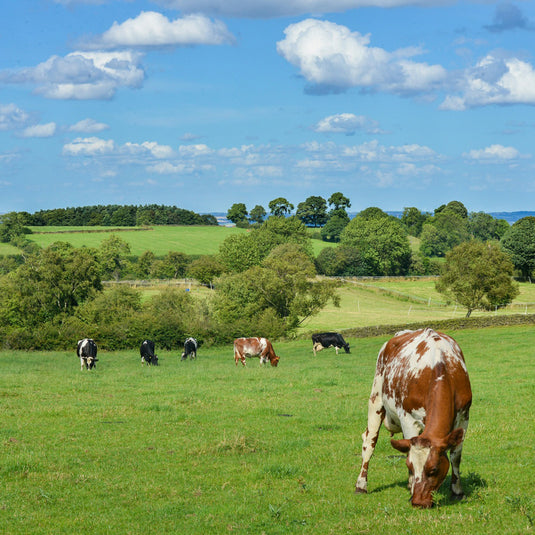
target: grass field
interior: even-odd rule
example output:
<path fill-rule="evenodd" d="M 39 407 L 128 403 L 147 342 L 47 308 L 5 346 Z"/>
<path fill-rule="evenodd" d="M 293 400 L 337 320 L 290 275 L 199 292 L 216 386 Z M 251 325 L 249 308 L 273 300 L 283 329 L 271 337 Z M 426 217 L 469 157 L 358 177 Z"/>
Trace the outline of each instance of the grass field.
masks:
<path fill-rule="evenodd" d="M 81 373 L 74 352 L 1 353 L 2 378 L 0 389 L 2 459 L 0 463 L 0 532 L 11 534 L 163 534 L 376 534 L 380 533 L 429 534 L 533 534 L 535 517 L 535 429 L 530 415 L 533 402 L 535 331 L 527 326 L 452 333 L 464 350 L 475 396 L 461 468 L 467 499 L 457 504 L 449 501 L 446 484 L 435 496 L 439 507 L 423 511 L 410 508 L 405 459 L 390 446 L 388 433 L 382 429 L 370 469 L 368 495 L 354 495 L 369 394 L 377 353 L 385 338 L 350 339 L 352 354 L 336 356 L 333 350 L 324 350 L 314 359 L 309 341 L 278 343 L 274 346 L 281 359 L 279 368 L 261 367 L 253 360 L 244 368 L 234 366 L 231 347 L 201 348 L 197 361 L 180 362 L 176 354 L 161 352 L 159 368 L 141 368 L 138 352 L 99 353 L 98 369 Z"/>
<path fill-rule="evenodd" d="M 132 255 L 139 255 L 148 250 L 152 251 L 156 256 L 162 256 L 171 251 L 177 251 L 192 255 L 214 254 L 218 252 L 220 244 L 230 235 L 248 232 L 246 230 L 235 227 L 211 226 L 153 226 L 145 228 L 119 227 L 112 230 L 108 227 L 30 227 L 34 233 L 27 237 L 42 247 L 46 247 L 56 241 L 65 241 L 76 247 L 86 246 L 91 247 L 99 247 L 102 241 L 115 234 L 130 245 Z M 330 245 L 320 240 L 312 239 L 314 254 L 316 255 L 325 247 Z M 0 248 L 0 254 L 13 254 L 16 249 L 12 248 L 11 252 L 4 252 Z"/>

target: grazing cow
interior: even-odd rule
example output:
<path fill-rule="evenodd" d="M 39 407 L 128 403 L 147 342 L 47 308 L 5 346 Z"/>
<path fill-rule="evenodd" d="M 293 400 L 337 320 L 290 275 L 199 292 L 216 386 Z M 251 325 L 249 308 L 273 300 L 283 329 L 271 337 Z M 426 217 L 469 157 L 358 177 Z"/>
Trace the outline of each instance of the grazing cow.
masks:
<path fill-rule="evenodd" d="M 472 397 L 470 383 L 462 351 L 456 342 L 451 337 L 427 328 L 415 331 L 403 331 L 384 344 L 378 355 L 376 370 L 368 406 L 368 426 L 362 437 L 362 466 L 356 485 L 356 492 L 367 493 L 367 478 L 369 462 L 374 450 L 382 421 L 391 434 L 402 432 L 404 439 L 391 441 L 392 446 L 403 453 L 408 453 L 406 463 L 409 470 L 409 484 L 412 506 L 426 508 L 433 505 L 433 492 L 439 488 L 447 474 L 450 462 L 446 454 L 449 450 L 452 469 L 451 488 L 452 498 L 463 498 L 459 469 L 463 443 L 468 424 Z"/>
<path fill-rule="evenodd" d="M 236 366 L 240 360 L 245 367 L 246 363 L 246 357 L 259 357 L 261 366 L 269 360 L 272 366 L 278 366 L 279 358 L 275 353 L 270 341 L 265 338 L 257 337 L 252 338 L 239 338 L 234 341 L 234 356 Z"/>
<path fill-rule="evenodd" d="M 81 365 L 82 372 L 85 368 L 89 370 L 96 366 L 97 358 L 97 346 L 94 340 L 86 338 L 78 341 L 77 346 L 77 355 L 80 359 Z"/>
<path fill-rule="evenodd" d="M 320 333 L 312 335 L 313 348 L 314 355 L 315 357 L 317 352 L 323 349 L 331 347 L 335 347 L 336 353 L 338 356 L 338 349 L 343 348 L 346 353 L 350 353 L 350 346 L 345 341 L 341 334 L 334 332 L 328 332 L 326 333 Z"/>
<path fill-rule="evenodd" d="M 149 340 L 144 340 L 140 347 L 141 361 L 142 365 L 145 363 L 150 366 L 151 365 L 158 365 L 158 358 L 155 352 L 155 346 L 153 341 Z"/>
<path fill-rule="evenodd" d="M 198 347 L 198 343 L 196 339 L 192 337 L 190 337 L 185 340 L 184 345 L 184 351 L 181 356 L 181 360 L 187 360 L 188 356 L 192 359 L 196 359 L 196 355 Z"/>

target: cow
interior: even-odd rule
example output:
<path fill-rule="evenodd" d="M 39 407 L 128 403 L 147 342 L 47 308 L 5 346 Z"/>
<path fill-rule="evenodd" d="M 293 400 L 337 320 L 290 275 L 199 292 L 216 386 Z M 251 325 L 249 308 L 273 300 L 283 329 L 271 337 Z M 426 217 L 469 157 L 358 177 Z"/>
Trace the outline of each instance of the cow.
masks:
<path fill-rule="evenodd" d="M 374 450 L 382 421 L 391 435 L 402 431 L 403 439 L 390 441 L 394 448 L 407 455 L 406 462 L 409 472 L 409 487 L 411 494 L 411 502 L 414 507 L 427 508 L 433 506 L 433 493 L 441 486 L 448 472 L 450 461 L 452 466 L 451 489 L 452 498 L 459 499 L 464 497 L 459 471 L 463 443 L 468 426 L 469 414 L 472 398 L 470 382 L 462 351 L 454 339 L 442 333 L 427 328 L 414 331 L 405 331 L 398 333 L 382 346 L 378 356 L 376 370 L 368 406 L 368 426 L 362 437 L 362 466 L 356 485 L 356 493 L 366 493 L 369 462 Z M 451 459 L 446 456 L 449 450 Z"/>
<path fill-rule="evenodd" d="M 314 355 L 315 357 L 317 352 L 323 349 L 331 347 L 335 347 L 336 353 L 338 356 L 338 349 L 343 348 L 346 353 L 350 353 L 350 347 L 348 343 L 346 343 L 342 335 L 338 333 L 334 332 L 328 332 L 326 333 L 320 333 L 312 335 L 313 348 Z"/>
<path fill-rule="evenodd" d="M 77 355 L 80 359 L 81 365 L 81 371 L 85 369 L 89 370 L 96 366 L 97 358 L 97 346 L 93 339 L 84 338 L 86 339 L 79 340 L 77 344 Z"/>
<path fill-rule="evenodd" d="M 149 340 L 144 340 L 140 346 L 141 364 L 154 365 L 158 365 L 158 358 L 155 352 L 155 346 L 153 341 Z"/>
<path fill-rule="evenodd" d="M 196 339 L 192 337 L 190 337 L 185 340 L 184 345 L 184 351 L 181 356 L 181 360 L 187 360 L 188 356 L 192 359 L 196 359 L 196 355 L 198 347 L 198 343 Z"/>
<path fill-rule="evenodd" d="M 279 361 L 279 357 L 275 353 L 271 342 L 265 338 L 259 337 L 245 338 L 241 338 L 237 338 L 234 342 L 234 356 L 236 366 L 240 360 L 242 365 L 246 366 L 246 357 L 260 357 L 260 366 L 268 361 L 275 367 L 277 367 Z"/>

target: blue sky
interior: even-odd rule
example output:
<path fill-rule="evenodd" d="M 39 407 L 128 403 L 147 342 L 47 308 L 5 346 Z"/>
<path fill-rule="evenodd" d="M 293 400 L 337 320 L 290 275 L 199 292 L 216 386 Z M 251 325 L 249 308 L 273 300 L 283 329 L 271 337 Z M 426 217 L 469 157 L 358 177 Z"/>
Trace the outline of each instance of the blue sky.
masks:
<path fill-rule="evenodd" d="M 0 23 L 0 213 L 97 204 L 167 204 L 202 212 L 226 211 L 235 202 L 244 202 L 249 209 L 281 196 L 296 205 L 311 195 L 329 196 L 338 190 L 351 199 L 353 212 L 372 206 L 396 211 L 413 205 L 426 212 L 452 200 L 462 201 L 470 211 L 535 210 L 535 2 L 410 0 L 19 0 L 4 3 Z"/>

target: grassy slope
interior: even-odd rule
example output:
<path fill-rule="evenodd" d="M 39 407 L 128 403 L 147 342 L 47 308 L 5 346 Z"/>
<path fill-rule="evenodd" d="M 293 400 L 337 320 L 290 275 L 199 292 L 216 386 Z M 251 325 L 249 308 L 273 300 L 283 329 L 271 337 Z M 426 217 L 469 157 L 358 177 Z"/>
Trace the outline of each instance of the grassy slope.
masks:
<path fill-rule="evenodd" d="M 220 245 L 227 236 L 248 231 L 234 227 L 180 226 L 153 226 L 149 228 L 134 230 L 130 227 L 117 228 L 111 231 L 106 227 L 89 227 L 90 230 L 96 230 L 100 232 L 87 232 L 87 227 L 31 227 L 36 234 L 29 235 L 29 239 L 41 246 L 45 247 L 56 241 L 66 241 L 77 247 L 85 246 L 92 247 L 98 247 L 102 241 L 114 234 L 130 244 L 132 255 L 139 255 L 148 250 L 152 251 L 158 256 L 164 255 L 171 251 L 178 251 L 194 255 L 217 253 Z M 316 255 L 325 247 L 329 245 L 319 239 L 312 240 L 314 254 Z M 67 228 L 74 231 L 86 231 L 84 232 L 65 232 Z M 3 253 L 0 248 L 0 254 L 9 254 Z M 17 252 L 13 247 L 12 251 Z"/>
<path fill-rule="evenodd" d="M 426 511 L 413 510 L 408 504 L 407 473 L 403 457 L 390 447 L 388 433 L 382 430 L 370 468 L 368 496 L 353 494 L 359 462 L 362 433 L 366 424 L 366 406 L 378 350 L 386 338 L 350 340 L 353 353 L 336 357 L 332 349 L 313 357 L 309 341 L 278 343 L 275 348 L 282 359 L 279 368 L 260 368 L 255 360 L 244 369 L 233 366 L 232 347 L 201 349 L 197 362 L 179 362 L 176 354 L 160 353 L 160 368 L 141 368 L 137 352 L 101 353 L 97 370 L 81 373 L 74 353 L 2 353 L 2 380 L 0 391 L 2 412 L 0 478 L 0 524 L 4 533 L 17 534 L 127 533 L 238 534 L 337 534 L 374 533 L 448 534 L 532 533 L 535 510 L 533 483 L 535 427 L 525 425 L 533 400 L 535 330 L 519 327 L 454 333 L 466 356 L 474 394 L 473 409 L 461 467 L 467 498 L 463 503 L 450 504 L 445 488 L 436 495 L 440 507 Z"/>

